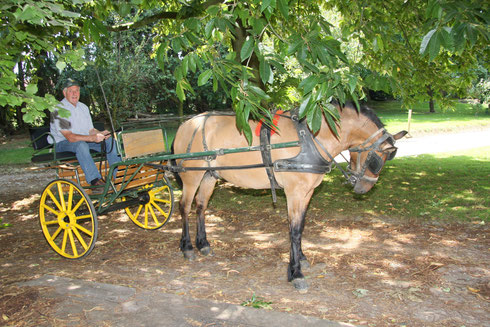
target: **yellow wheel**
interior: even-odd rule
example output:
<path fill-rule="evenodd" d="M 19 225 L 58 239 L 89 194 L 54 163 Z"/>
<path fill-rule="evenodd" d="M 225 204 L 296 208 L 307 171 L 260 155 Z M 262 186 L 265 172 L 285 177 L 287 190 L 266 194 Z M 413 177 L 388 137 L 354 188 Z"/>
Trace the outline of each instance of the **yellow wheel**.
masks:
<path fill-rule="evenodd" d="M 57 179 L 48 184 L 44 190 L 41 197 L 39 210 L 41 227 L 45 238 L 51 247 L 60 255 L 66 258 L 73 259 L 81 258 L 89 254 L 92 250 L 95 244 L 97 237 L 98 226 L 97 221 L 97 215 L 93 205 L 85 191 L 77 183 L 62 179 Z"/>
<path fill-rule="evenodd" d="M 125 208 L 125 210 L 130 219 L 138 226 L 145 229 L 158 229 L 164 226 L 171 216 L 173 211 L 174 206 L 173 204 L 174 198 L 172 190 L 167 183 L 161 186 L 153 187 L 153 185 L 147 185 L 138 192 L 138 196 L 139 204 Z"/>

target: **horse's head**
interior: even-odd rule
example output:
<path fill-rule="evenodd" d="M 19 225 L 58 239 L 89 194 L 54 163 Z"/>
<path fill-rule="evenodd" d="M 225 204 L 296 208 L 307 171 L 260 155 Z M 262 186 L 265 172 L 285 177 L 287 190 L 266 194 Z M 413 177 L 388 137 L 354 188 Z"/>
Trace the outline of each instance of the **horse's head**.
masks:
<path fill-rule="evenodd" d="M 394 135 L 389 134 L 384 128 L 380 128 L 360 145 L 350 148 L 350 161 L 348 169 L 350 174 L 349 181 L 354 187 L 354 191 L 359 194 L 363 194 L 369 191 L 377 181 L 380 173 L 386 161 L 394 158 L 398 149 L 394 146 L 395 141 L 406 135 L 408 131 L 401 131 Z"/>

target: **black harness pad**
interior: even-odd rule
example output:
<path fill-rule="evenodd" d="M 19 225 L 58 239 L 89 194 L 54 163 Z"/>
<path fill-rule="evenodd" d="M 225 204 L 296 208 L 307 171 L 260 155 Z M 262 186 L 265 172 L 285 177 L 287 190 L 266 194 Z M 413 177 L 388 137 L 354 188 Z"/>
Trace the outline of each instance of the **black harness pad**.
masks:
<path fill-rule="evenodd" d="M 330 172 L 332 163 L 323 158 L 316 147 L 313 140 L 312 134 L 308 128 L 305 119 L 299 121 L 294 111 L 291 116 L 291 118 L 296 128 L 298 135 L 300 147 L 300 152 L 295 157 L 287 159 L 281 159 L 274 162 L 274 171 L 279 172 L 300 172 L 322 174 Z"/>

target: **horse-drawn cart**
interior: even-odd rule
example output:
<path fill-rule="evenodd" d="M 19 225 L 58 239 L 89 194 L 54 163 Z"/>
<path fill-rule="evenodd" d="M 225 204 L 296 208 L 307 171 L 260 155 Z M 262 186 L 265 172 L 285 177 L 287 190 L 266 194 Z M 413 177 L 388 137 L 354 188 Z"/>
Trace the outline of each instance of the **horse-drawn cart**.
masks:
<path fill-rule="evenodd" d="M 117 145 L 123 161 L 109 166 L 102 153 L 92 153 L 105 182 L 104 187 L 93 186 L 86 182 L 83 171 L 79 165 L 73 152 L 54 152 L 54 147 L 46 141 L 50 136 L 49 127 L 33 128 L 29 131 L 35 152 L 31 160 L 35 163 L 40 163 L 56 170 L 57 178 L 49 182 L 42 193 L 39 206 L 40 223 L 45 238 L 52 249 L 65 258 L 74 259 L 85 257 L 93 250 L 98 234 L 97 216 L 111 211 L 124 209 L 129 218 L 140 228 L 153 230 L 161 228 L 169 221 L 174 209 L 174 195 L 166 171 L 179 171 L 179 168 L 171 165 L 170 160 L 181 159 L 202 159 L 232 153 L 262 150 L 257 146 L 215 150 L 175 155 L 170 152 L 170 138 L 165 127 L 159 124 L 155 127 L 124 129 L 117 134 Z M 273 145 L 272 148 L 299 146 L 297 141 Z M 264 165 L 255 165 L 251 167 L 227 167 L 237 169 L 257 168 Z M 99 130 L 103 130 L 103 126 L 96 126 Z"/>
<path fill-rule="evenodd" d="M 159 229 L 167 223 L 174 209 L 174 194 L 164 171 L 148 164 L 164 164 L 170 148 L 165 128 L 159 126 L 150 128 L 123 130 L 117 134 L 117 142 L 122 159 L 119 163 L 109 166 L 101 153 L 93 153 L 94 159 L 105 181 L 104 187 L 95 187 L 88 184 L 85 180 L 84 174 L 73 153 L 57 153 L 47 141 L 50 136 L 49 127 L 31 129 L 31 140 L 36 151 L 32 158 L 33 162 L 47 164 L 48 167 L 56 169 L 57 178 L 49 183 L 42 193 L 39 206 L 39 214 L 42 231 L 49 245 L 61 256 L 72 259 L 81 258 L 91 253 L 97 239 L 98 230 L 97 215 L 115 210 L 124 209 L 129 218 L 138 226 L 145 229 Z"/>

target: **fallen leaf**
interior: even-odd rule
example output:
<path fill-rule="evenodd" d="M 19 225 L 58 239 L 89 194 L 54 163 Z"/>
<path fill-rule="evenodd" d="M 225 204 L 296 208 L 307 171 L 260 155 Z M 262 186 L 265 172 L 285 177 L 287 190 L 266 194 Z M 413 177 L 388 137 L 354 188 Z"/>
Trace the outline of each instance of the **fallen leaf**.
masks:
<path fill-rule="evenodd" d="M 355 296 L 359 298 L 363 297 L 367 295 L 369 291 L 365 289 L 357 289 L 351 292 L 355 295 Z"/>

